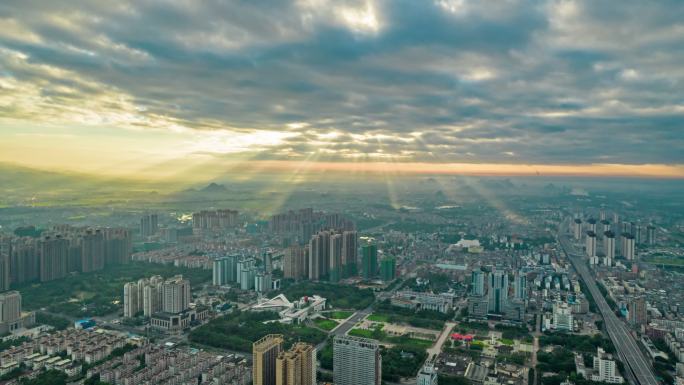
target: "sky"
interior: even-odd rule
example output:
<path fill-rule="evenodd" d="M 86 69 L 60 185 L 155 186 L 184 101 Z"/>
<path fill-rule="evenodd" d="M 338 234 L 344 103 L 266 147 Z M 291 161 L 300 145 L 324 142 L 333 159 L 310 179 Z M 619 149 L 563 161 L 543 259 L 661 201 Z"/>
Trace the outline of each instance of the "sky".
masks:
<path fill-rule="evenodd" d="M 684 177 L 684 1 L 469 0 L 233 0 L 125 0 L 109 1 L 63 0 L 3 0 L 0 4 L 0 162 L 44 169 L 146 177 L 175 177 L 200 169 L 234 169 L 248 163 L 252 169 L 337 171 L 354 170 L 429 173 L 601 175 Z"/>

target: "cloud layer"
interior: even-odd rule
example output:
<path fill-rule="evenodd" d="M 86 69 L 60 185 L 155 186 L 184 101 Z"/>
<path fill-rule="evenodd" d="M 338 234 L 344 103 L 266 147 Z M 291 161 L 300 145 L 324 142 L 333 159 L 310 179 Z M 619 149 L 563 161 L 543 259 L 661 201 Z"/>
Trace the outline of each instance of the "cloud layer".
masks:
<path fill-rule="evenodd" d="M 126 0 L 106 2 L 79 0 L 6 0 L 0 3 L 0 117 L 38 126 L 56 123 L 87 127 L 110 126 L 135 133 L 142 129 L 200 133 L 195 151 L 217 155 L 252 151 L 257 159 L 436 162 L 576 163 L 684 163 L 684 3 L 680 1 L 536 1 L 398 0 L 204 1 Z"/>

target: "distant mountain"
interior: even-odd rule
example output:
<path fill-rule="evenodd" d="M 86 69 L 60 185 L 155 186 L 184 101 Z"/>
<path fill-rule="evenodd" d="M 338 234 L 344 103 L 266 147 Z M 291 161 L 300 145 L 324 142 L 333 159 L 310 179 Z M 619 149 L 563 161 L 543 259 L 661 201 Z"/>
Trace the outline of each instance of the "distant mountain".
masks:
<path fill-rule="evenodd" d="M 201 192 L 208 193 L 223 193 L 228 191 L 228 190 L 224 185 L 215 183 L 214 184 L 213 182 L 208 185 L 200 190 Z"/>

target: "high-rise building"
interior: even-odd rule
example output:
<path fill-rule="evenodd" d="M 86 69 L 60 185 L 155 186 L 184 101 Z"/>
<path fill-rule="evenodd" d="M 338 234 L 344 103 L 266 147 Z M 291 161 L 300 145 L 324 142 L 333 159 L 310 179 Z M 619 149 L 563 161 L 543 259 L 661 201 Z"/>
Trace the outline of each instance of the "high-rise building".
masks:
<path fill-rule="evenodd" d="M 438 377 L 437 372 L 435 368 L 434 362 L 431 360 L 427 360 L 424 364 L 420 370 L 417 375 L 416 382 L 417 385 L 438 385 Z"/>
<path fill-rule="evenodd" d="M 267 335 L 253 343 L 253 385 L 276 385 L 276 361 L 282 350 L 284 340 L 282 335 Z"/>
<path fill-rule="evenodd" d="M 110 265 L 123 264 L 128 262 L 131 260 L 132 248 L 132 235 L 130 230 L 123 228 L 108 228 L 103 230 L 105 241 L 105 265 Z"/>
<path fill-rule="evenodd" d="M 309 243 L 309 262 L 308 275 L 310 280 L 320 280 L 327 276 L 329 272 L 330 250 L 330 231 L 321 231 L 314 235 L 313 235 Z"/>
<path fill-rule="evenodd" d="M 214 259 L 212 267 L 212 284 L 215 286 L 220 286 L 227 285 L 231 280 L 231 276 L 232 258 L 227 257 L 221 257 Z"/>
<path fill-rule="evenodd" d="M 380 276 L 383 281 L 388 282 L 394 280 L 396 277 L 396 259 L 392 257 L 386 257 L 382 259 L 380 269 Z"/>
<path fill-rule="evenodd" d="M 358 270 L 357 266 L 358 262 L 358 236 L 357 231 L 345 231 L 341 234 L 343 235 L 342 256 L 342 264 L 345 268 L 345 277 L 355 276 L 357 274 Z"/>
<path fill-rule="evenodd" d="M 647 230 L 646 243 L 650 246 L 654 246 L 656 243 L 656 227 L 653 225 L 648 225 L 646 229 Z"/>
<path fill-rule="evenodd" d="M 588 231 L 592 231 L 592 232 L 596 233 L 597 229 L 597 223 L 596 219 L 592 218 L 589 218 L 587 222 L 587 225 Z"/>
<path fill-rule="evenodd" d="M 527 300 L 527 275 L 523 271 L 519 271 L 515 273 L 514 292 L 514 298 L 521 300 Z"/>
<path fill-rule="evenodd" d="M 586 233 L 585 246 L 585 252 L 590 261 L 590 264 L 596 264 L 597 251 L 596 248 L 596 235 L 593 231 L 589 231 Z"/>
<path fill-rule="evenodd" d="M 209 231 L 227 229 L 237 226 L 238 222 L 238 211 L 227 209 L 220 209 L 218 210 L 207 210 L 195 213 L 192 214 L 193 231 L 201 232 L 211 230 Z"/>
<path fill-rule="evenodd" d="M 573 223 L 573 231 L 574 239 L 577 241 L 581 240 L 582 232 L 582 223 L 581 219 L 577 218 L 576 218 Z"/>
<path fill-rule="evenodd" d="M 596 382 L 619 383 L 624 382 L 624 379 L 620 376 L 616 370 L 616 365 L 614 360 L 612 360 L 612 356 L 608 354 L 600 347 L 597 347 L 597 356 L 594 356 L 593 363 L 593 371 L 591 376 L 591 380 Z"/>
<path fill-rule="evenodd" d="M 162 307 L 162 311 L 169 313 L 179 313 L 188 309 L 189 307 L 191 295 L 190 294 L 190 282 L 182 277 L 182 275 L 177 275 L 165 281 L 162 285 L 162 296 L 163 300 Z"/>
<path fill-rule="evenodd" d="M 308 247 L 302 247 L 294 244 L 287 249 L 283 258 L 283 274 L 285 278 L 290 278 L 296 280 L 300 280 L 308 276 Z"/>
<path fill-rule="evenodd" d="M 381 385 L 381 375 L 382 359 L 378 342 L 375 340 L 351 336 L 343 335 L 334 337 L 333 344 L 333 382 L 337 385 Z"/>
<path fill-rule="evenodd" d="M 640 224 L 634 224 L 633 227 L 633 234 L 635 238 L 635 242 L 638 246 L 642 244 L 644 240 L 643 233 L 643 226 Z"/>
<path fill-rule="evenodd" d="M 645 299 L 642 297 L 631 298 L 628 305 L 628 320 L 631 324 L 636 325 L 643 325 L 647 323 L 647 311 Z"/>
<path fill-rule="evenodd" d="M 271 274 L 263 272 L 259 272 L 255 274 L 254 283 L 254 288 L 257 293 L 265 293 L 271 291 L 272 282 L 272 278 Z"/>
<path fill-rule="evenodd" d="M 603 220 L 599 223 L 601 223 L 601 228 L 600 232 L 601 234 L 605 234 L 606 231 L 610 231 L 611 230 L 611 226 L 610 221 L 606 220 Z"/>
<path fill-rule="evenodd" d="M 240 272 L 240 290 L 251 290 L 255 288 L 254 286 L 257 273 L 257 269 L 254 267 L 244 267 Z"/>
<path fill-rule="evenodd" d="M 138 312 L 140 308 L 139 304 L 138 291 L 138 286 L 137 282 L 129 282 L 124 285 L 124 297 L 123 295 L 124 303 L 124 317 L 134 317 Z"/>
<path fill-rule="evenodd" d="M 625 259 L 630 260 L 635 260 L 635 240 L 633 235 L 629 233 L 622 233 L 622 254 Z"/>
<path fill-rule="evenodd" d="M 140 233 L 142 238 L 145 239 L 152 236 L 156 235 L 158 231 L 158 218 L 157 214 L 147 214 L 142 217 L 140 221 Z"/>
<path fill-rule="evenodd" d="M 481 296 L 485 294 L 485 274 L 482 270 L 478 268 L 478 269 L 472 271 L 471 276 L 471 280 L 472 288 L 471 293 L 476 296 Z"/>
<path fill-rule="evenodd" d="M 150 317 L 151 315 L 161 311 L 163 302 L 162 291 L 163 278 L 160 276 L 152 276 L 143 287 L 143 304 L 142 302 L 143 313 L 145 317 Z"/>
<path fill-rule="evenodd" d="M 81 260 L 81 271 L 86 272 L 102 270 L 105 265 L 105 242 L 104 235 L 100 229 L 93 230 L 89 229 L 84 234 L 81 241 L 81 250 L 80 254 Z"/>
<path fill-rule="evenodd" d="M 612 263 L 615 258 L 615 235 L 611 230 L 604 232 L 603 242 L 603 246 L 605 258 L 605 265 L 612 266 Z"/>
<path fill-rule="evenodd" d="M 344 269 L 342 265 L 343 237 L 341 233 L 331 233 L 329 240 L 329 263 L 328 261 L 329 269 L 329 280 L 332 282 L 338 282 L 344 275 Z"/>
<path fill-rule="evenodd" d="M 236 272 L 236 278 L 235 282 L 236 282 L 242 285 L 243 283 L 243 271 L 250 271 L 255 270 L 256 266 L 256 260 L 253 258 L 238 258 L 235 264 Z M 247 273 L 245 276 L 248 280 L 253 280 L 253 275 Z M 247 282 L 247 285 L 252 285 L 253 283 Z M 245 290 L 252 289 L 250 288 Z"/>
<path fill-rule="evenodd" d="M 12 255 L 12 239 L 9 237 L 4 237 L 0 236 L 0 291 L 5 291 L 9 290 L 11 277 L 10 272 L 10 262 Z"/>
<path fill-rule="evenodd" d="M 312 345 L 305 343 L 295 343 L 291 349 L 280 353 L 276 359 L 276 385 L 316 385 L 316 350 Z"/>
<path fill-rule="evenodd" d="M 568 331 L 572 332 L 574 328 L 574 321 L 572 311 L 568 304 L 564 302 L 557 302 L 553 304 L 553 326 L 555 330 L 561 330 Z"/>
<path fill-rule="evenodd" d="M 40 265 L 40 281 L 44 282 L 62 278 L 66 276 L 68 272 L 67 269 L 69 241 L 60 235 L 53 236 L 45 236 L 41 242 Z"/>
<path fill-rule="evenodd" d="M 0 293 L 0 333 L 5 334 L 21 328 L 30 326 L 35 320 L 35 313 L 22 314 L 22 299 L 21 294 L 17 291 L 12 290 Z"/>
<path fill-rule="evenodd" d="M 17 284 L 38 281 L 40 274 L 40 250 L 38 245 L 39 241 L 37 239 L 28 237 L 13 238 L 12 240 L 6 243 L 6 252 L 9 248 L 10 256 L 10 281 Z"/>
<path fill-rule="evenodd" d="M 362 250 L 362 275 L 364 279 L 370 279 L 375 277 L 377 273 L 377 245 L 373 243 L 369 244 L 363 245 Z"/>
<path fill-rule="evenodd" d="M 505 312 L 508 301 L 509 282 L 508 275 L 505 271 L 493 271 L 489 276 L 489 288 L 488 292 L 489 300 L 489 312 L 492 313 L 502 314 Z"/>

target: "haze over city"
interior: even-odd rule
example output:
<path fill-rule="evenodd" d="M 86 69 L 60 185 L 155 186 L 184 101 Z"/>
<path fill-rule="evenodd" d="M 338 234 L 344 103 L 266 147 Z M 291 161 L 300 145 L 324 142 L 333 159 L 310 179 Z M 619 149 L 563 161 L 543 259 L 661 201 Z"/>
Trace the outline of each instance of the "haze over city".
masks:
<path fill-rule="evenodd" d="M 476 0 L 1 0 L 0 5 L 0 385 L 684 385 L 684 1 Z"/>

